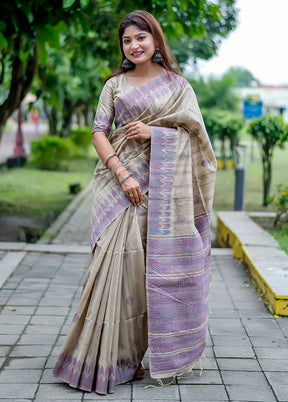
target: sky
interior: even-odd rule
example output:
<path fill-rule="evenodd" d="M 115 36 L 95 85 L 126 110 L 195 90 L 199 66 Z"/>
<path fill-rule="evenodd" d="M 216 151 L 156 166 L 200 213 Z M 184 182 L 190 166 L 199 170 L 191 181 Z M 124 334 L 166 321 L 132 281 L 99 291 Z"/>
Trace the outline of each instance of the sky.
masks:
<path fill-rule="evenodd" d="M 236 29 L 230 34 L 228 38 L 224 39 L 216 57 L 214 57 L 208 61 L 203 61 L 199 62 L 199 73 L 204 76 L 213 75 L 220 76 L 224 73 L 232 66 L 240 66 L 249 70 L 262 84 L 269 85 L 277 85 L 284 84 L 288 85 L 288 0 L 238 0 L 236 5 L 239 10 L 238 25 Z"/>

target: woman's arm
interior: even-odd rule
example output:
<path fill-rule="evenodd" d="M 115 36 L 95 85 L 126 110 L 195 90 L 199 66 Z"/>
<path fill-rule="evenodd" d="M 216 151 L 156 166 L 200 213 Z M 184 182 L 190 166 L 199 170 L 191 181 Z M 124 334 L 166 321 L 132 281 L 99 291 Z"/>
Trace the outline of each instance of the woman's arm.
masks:
<path fill-rule="evenodd" d="M 96 151 L 103 163 L 107 160 L 106 165 L 115 175 L 118 178 L 119 182 L 126 176 L 130 173 L 126 168 L 124 163 L 122 164 L 118 156 L 112 154 L 115 154 L 115 150 L 109 141 L 104 131 L 94 131 L 92 138 L 92 143 Z M 141 189 L 139 184 L 134 177 L 130 176 L 125 179 L 121 184 L 122 189 L 127 196 L 134 205 L 142 202 L 143 200 Z M 110 155 L 114 155 L 110 157 Z"/>

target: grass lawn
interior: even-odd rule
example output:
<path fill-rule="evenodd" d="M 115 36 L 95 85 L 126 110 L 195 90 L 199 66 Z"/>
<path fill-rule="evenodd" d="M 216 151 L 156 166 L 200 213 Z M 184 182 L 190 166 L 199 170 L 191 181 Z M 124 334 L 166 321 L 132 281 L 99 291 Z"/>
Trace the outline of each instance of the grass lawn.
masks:
<path fill-rule="evenodd" d="M 262 206 L 262 196 L 263 192 L 262 188 L 262 163 L 260 157 L 259 150 L 254 148 L 251 155 L 251 149 L 249 149 L 248 154 L 246 172 L 245 210 L 256 211 L 271 210 L 271 207 L 266 208 Z M 228 170 L 218 170 L 217 174 L 214 201 L 214 210 L 231 210 L 234 206 L 234 196 L 235 174 L 234 169 Z M 284 150 L 276 149 L 273 156 L 272 177 L 271 194 L 276 191 L 277 184 L 284 183 L 288 184 L 288 148 Z"/>
<path fill-rule="evenodd" d="M 83 159 L 76 159 L 67 161 L 68 171 L 56 171 L 40 170 L 29 167 L 16 168 L 0 171 L 0 213 L 13 214 L 20 214 L 26 216 L 36 216 L 40 218 L 45 218 L 48 213 L 53 219 L 75 196 L 69 193 L 69 184 L 76 183 L 80 183 L 83 189 L 87 185 L 92 178 L 93 173 L 96 163 L 96 157 L 90 157 Z"/>

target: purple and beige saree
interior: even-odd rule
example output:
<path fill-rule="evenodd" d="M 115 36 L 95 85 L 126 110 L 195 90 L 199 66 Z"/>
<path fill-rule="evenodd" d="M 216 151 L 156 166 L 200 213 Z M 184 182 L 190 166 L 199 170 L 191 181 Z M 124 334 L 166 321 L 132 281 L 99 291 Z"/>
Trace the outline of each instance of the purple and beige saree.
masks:
<path fill-rule="evenodd" d="M 171 73 L 164 73 L 138 88 L 129 85 L 124 74 L 111 78 L 105 85 L 100 98 L 94 123 L 93 131 L 105 131 L 108 137 L 113 120 L 116 127 L 109 139 L 121 159 L 139 182 L 144 196 L 143 206 L 133 206 L 110 171 L 100 160 L 94 174 L 91 237 L 92 254 L 78 308 L 54 370 L 54 375 L 75 387 L 88 391 L 94 390 L 99 393 L 115 392 L 115 385 L 132 380 L 149 345 L 150 373 L 152 378 L 161 379 L 177 376 L 189 370 L 201 356 L 205 346 L 208 324 L 208 294 L 210 275 L 210 220 L 216 168 L 215 158 L 208 138 L 195 95 L 190 85 L 182 76 Z M 125 140 L 123 125 L 137 120 L 152 126 L 151 140 Z"/>

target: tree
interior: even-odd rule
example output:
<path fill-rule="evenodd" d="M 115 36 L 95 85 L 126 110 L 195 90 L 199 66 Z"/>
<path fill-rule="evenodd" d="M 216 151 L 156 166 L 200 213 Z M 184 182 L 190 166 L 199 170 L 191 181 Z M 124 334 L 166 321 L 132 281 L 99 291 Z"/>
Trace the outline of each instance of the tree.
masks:
<path fill-rule="evenodd" d="M 230 67 L 225 74 L 233 78 L 237 87 L 246 87 L 250 86 L 253 82 L 255 82 L 259 83 L 259 80 L 254 77 L 252 73 L 248 70 L 242 67 Z"/>
<path fill-rule="evenodd" d="M 2 93 L 3 101 L 0 107 L 0 140 L 7 119 L 20 104 L 23 99 L 30 89 L 36 73 L 39 59 L 43 61 L 46 57 L 45 44 L 47 43 L 52 47 L 59 50 L 61 46 L 59 39 L 59 33 L 67 30 L 70 25 L 78 26 L 86 23 L 84 11 L 89 4 L 89 0 L 78 0 L 77 2 L 70 0 L 63 0 L 63 3 L 56 0 L 40 0 L 36 2 L 33 0 L 10 0 L 1 2 L 0 7 L 1 20 L 0 27 L 0 63 L 1 67 L 0 84 L 6 85 L 6 91 Z"/>
<path fill-rule="evenodd" d="M 235 161 L 236 153 L 236 147 L 239 142 L 240 136 L 240 132 L 244 126 L 245 120 L 241 117 L 237 115 L 227 111 L 211 110 L 204 110 L 203 115 L 206 126 L 209 134 L 212 138 L 212 142 L 214 143 L 215 139 L 219 139 L 221 146 L 221 159 L 223 160 L 223 164 L 224 170 L 226 167 L 227 153 L 226 146 L 228 142 L 230 156 L 231 155 Z"/>
<path fill-rule="evenodd" d="M 263 171 L 263 206 L 268 206 L 268 198 L 270 190 L 271 185 L 272 171 L 272 160 L 274 148 L 277 147 L 283 148 L 285 143 L 288 139 L 288 125 L 284 123 L 282 116 L 271 116 L 267 115 L 267 116 L 262 117 L 252 120 L 248 127 L 248 131 L 257 142 L 259 142 L 262 161 Z"/>
<path fill-rule="evenodd" d="M 198 101 L 201 108 L 205 108 L 207 109 L 214 108 L 222 110 L 236 111 L 239 110 L 240 104 L 238 97 L 234 94 L 233 90 L 235 87 L 235 80 L 230 76 L 225 74 L 219 79 L 215 78 L 211 75 L 206 81 L 202 76 L 197 80 L 190 80 L 191 83 L 197 95 Z"/>

